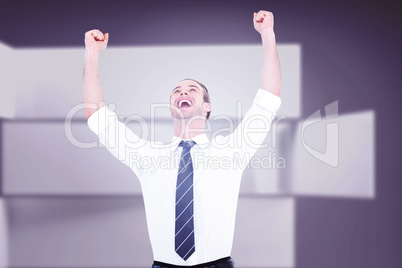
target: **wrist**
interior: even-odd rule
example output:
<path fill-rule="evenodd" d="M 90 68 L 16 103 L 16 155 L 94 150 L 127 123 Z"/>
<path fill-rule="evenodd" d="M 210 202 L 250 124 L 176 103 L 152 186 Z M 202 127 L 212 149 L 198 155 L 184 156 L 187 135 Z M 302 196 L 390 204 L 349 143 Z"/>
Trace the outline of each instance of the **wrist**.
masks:
<path fill-rule="evenodd" d="M 86 47 L 85 52 L 85 56 L 96 57 L 98 57 L 100 53 L 101 52 L 97 49 L 89 47 Z"/>
<path fill-rule="evenodd" d="M 265 30 L 260 33 L 261 35 L 261 37 L 263 44 L 270 44 L 274 43 L 275 45 L 276 41 L 275 38 L 275 34 L 273 30 Z"/>
<path fill-rule="evenodd" d="M 90 48 L 86 48 L 85 51 L 85 59 L 86 63 L 97 63 L 99 58 L 99 51 Z"/>

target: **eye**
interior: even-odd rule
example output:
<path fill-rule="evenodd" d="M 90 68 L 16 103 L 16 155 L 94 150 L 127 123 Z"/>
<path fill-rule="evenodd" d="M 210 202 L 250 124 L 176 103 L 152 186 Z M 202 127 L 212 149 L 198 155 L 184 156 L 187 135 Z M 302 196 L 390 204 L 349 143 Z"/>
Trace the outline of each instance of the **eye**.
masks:
<path fill-rule="evenodd" d="M 191 89 L 191 91 L 197 91 L 195 89 Z"/>

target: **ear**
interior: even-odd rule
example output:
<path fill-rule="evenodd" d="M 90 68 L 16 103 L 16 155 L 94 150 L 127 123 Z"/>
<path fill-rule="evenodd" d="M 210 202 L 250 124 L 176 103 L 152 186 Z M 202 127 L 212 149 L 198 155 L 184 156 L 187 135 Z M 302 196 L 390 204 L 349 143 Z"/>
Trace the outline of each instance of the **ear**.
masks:
<path fill-rule="evenodd" d="M 209 103 L 204 103 L 204 112 L 206 113 L 211 111 L 211 104 Z"/>

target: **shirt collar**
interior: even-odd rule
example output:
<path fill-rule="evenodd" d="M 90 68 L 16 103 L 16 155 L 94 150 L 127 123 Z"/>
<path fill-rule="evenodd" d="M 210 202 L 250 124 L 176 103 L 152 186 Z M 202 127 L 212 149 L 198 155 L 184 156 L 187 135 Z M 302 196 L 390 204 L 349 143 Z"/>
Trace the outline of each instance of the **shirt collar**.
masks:
<path fill-rule="evenodd" d="M 198 146 L 202 149 L 209 147 L 210 143 L 209 139 L 208 138 L 205 133 L 203 133 L 196 136 L 191 139 L 192 141 L 196 142 L 196 145 L 193 146 Z M 176 150 L 179 144 L 182 140 L 190 140 L 188 139 L 183 139 L 179 137 L 175 136 L 173 136 L 170 148 L 171 148 L 172 151 Z"/>

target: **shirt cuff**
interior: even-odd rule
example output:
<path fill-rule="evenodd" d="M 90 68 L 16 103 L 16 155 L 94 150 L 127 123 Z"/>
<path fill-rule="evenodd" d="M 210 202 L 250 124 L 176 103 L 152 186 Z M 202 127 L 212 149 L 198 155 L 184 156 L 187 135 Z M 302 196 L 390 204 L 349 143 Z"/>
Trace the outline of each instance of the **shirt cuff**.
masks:
<path fill-rule="evenodd" d="M 104 105 L 96 111 L 88 118 L 87 123 L 90 129 L 98 135 L 103 132 L 104 132 L 107 127 L 117 119 L 117 117 L 115 113 L 111 111 Z"/>
<path fill-rule="evenodd" d="M 279 96 L 275 95 L 272 93 L 262 89 L 258 89 L 258 91 L 254 99 L 253 103 L 258 105 L 274 114 L 277 112 L 281 105 L 281 99 Z"/>

